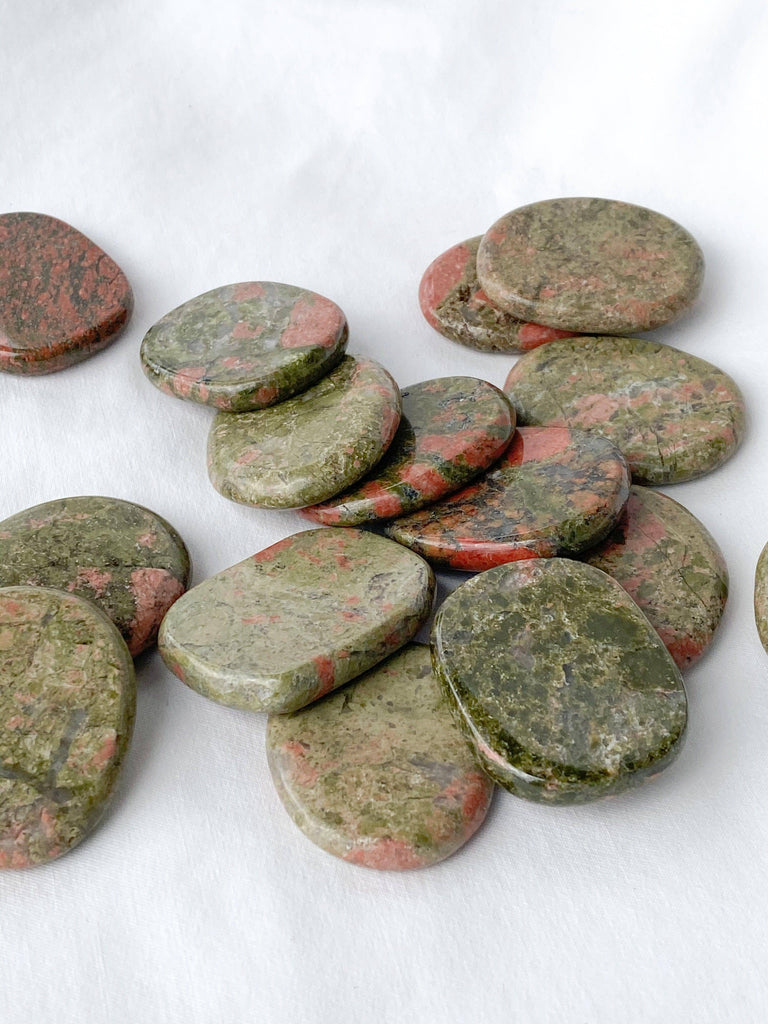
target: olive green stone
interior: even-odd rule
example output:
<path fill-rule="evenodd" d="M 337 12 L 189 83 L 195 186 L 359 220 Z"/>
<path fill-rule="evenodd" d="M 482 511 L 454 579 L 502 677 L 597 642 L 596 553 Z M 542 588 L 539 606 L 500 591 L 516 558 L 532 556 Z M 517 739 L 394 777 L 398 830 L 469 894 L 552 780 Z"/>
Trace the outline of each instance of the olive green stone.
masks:
<path fill-rule="evenodd" d="M 687 702 L 681 675 L 659 637 L 630 597 L 613 578 L 588 565 L 557 558 L 537 559 L 505 565 L 475 576 L 449 596 L 436 615 L 432 636 L 433 664 L 454 704 L 458 720 L 481 757 L 484 768 L 494 780 L 519 796 L 548 803 L 582 802 L 618 792 L 669 765 L 681 747 L 687 716 Z"/>
<path fill-rule="evenodd" d="M 427 866 L 443 860 L 465 843 L 483 822 L 492 796 L 493 784 L 480 770 L 452 716 L 451 709 L 432 670 L 428 646 L 411 644 L 342 690 L 292 715 L 270 716 L 267 732 L 267 755 L 273 779 L 288 814 L 309 839 L 328 852 L 351 863 L 379 869 L 407 869 Z"/>
<path fill-rule="evenodd" d="M 762 645 L 768 652 L 768 543 L 763 549 L 759 557 L 756 569 L 754 591 L 754 609 L 757 628 Z"/>
<path fill-rule="evenodd" d="M 115 787 L 130 740 L 134 718 L 136 693 L 132 660 L 124 642 L 114 625 L 99 608 L 75 595 L 45 588 L 12 587 L 0 589 L 0 868 L 20 868 L 42 863 L 64 854 L 82 840 L 97 824 Z"/>

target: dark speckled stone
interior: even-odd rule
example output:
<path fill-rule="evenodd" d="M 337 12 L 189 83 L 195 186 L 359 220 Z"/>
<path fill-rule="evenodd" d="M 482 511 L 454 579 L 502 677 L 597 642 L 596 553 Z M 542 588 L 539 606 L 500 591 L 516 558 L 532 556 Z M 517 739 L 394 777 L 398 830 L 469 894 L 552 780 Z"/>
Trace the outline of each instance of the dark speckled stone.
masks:
<path fill-rule="evenodd" d="M 133 307 L 132 292 L 126 277 L 110 257 L 84 235 L 66 223 L 46 215 L 26 212 L 0 215 L 0 370 L 20 374 L 44 374 L 63 369 L 84 359 L 102 349 L 117 337 L 128 321 Z"/>
<path fill-rule="evenodd" d="M 412 643 L 348 687 L 292 715 L 270 716 L 267 733 L 267 753 L 272 776 L 287 812 L 308 838 L 326 851 L 349 862 L 374 868 L 397 870 L 424 867 L 441 861 L 465 843 L 484 821 L 494 787 L 474 760 L 431 667 L 429 647 Z"/>
<path fill-rule="evenodd" d="M 432 640 L 434 666 L 452 700 L 460 723 L 477 750 L 490 777 L 517 795 L 542 802 L 574 804 L 617 793 L 668 766 L 681 747 L 687 716 L 687 702 L 681 675 L 655 631 L 620 584 L 594 567 L 562 559 L 539 559 L 503 566 L 474 577 L 448 597 L 435 618 Z"/>

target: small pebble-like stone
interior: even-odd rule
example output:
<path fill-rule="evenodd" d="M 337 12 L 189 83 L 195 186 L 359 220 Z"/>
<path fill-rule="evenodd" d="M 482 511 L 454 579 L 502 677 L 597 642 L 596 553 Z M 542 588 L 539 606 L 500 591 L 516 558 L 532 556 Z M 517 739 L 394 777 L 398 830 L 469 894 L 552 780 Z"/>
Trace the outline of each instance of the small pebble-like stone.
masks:
<path fill-rule="evenodd" d="M 22 511 L 0 523 L 0 586 L 28 585 L 55 588 L 77 594 L 97 604 L 117 626 L 134 657 L 155 642 L 161 621 L 170 606 L 188 587 L 191 569 L 187 548 L 176 530 L 160 516 L 141 506 L 110 497 L 79 496 L 54 500 Z"/>
<path fill-rule="evenodd" d="M 93 829 L 104 812 L 117 781 L 133 730 L 136 694 L 132 660 L 119 632 L 99 608 L 75 595 L 44 588 L 0 588 L 0 868 L 24 868 L 51 860 L 69 851 Z"/>
<path fill-rule="evenodd" d="M 614 446 L 601 437 L 567 429 L 519 428 L 502 460 L 478 482 L 421 511 L 388 524 L 387 534 L 439 566 L 478 572 L 510 561 L 580 552 L 602 540 L 617 521 L 630 491 L 626 462 Z"/>
<path fill-rule="evenodd" d="M 341 691 L 292 715 L 270 716 L 267 733 L 267 754 L 272 777 L 288 814 L 307 837 L 324 850 L 351 863 L 379 869 L 399 870 L 429 866 L 447 858 L 471 837 L 483 821 L 491 801 L 493 785 L 478 767 L 433 673 L 428 646 L 411 644 Z"/>
<path fill-rule="evenodd" d="M 430 325 L 445 337 L 482 351 L 522 352 L 535 348 L 550 341 L 569 336 L 573 333 L 522 321 L 512 316 L 491 301 L 482 289 L 477 278 L 476 261 L 481 235 L 454 246 L 436 258 L 423 275 L 419 290 L 419 300 L 422 313 Z"/>
<path fill-rule="evenodd" d="M 480 755 L 484 769 L 497 782 L 519 796 L 550 803 L 582 802 L 618 792 L 667 766 L 680 749 L 687 720 L 687 700 L 679 670 L 647 619 L 615 580 L 591 566 L 563 559 L 537 559 L 499 567 L 474 577 L 449 596 L 439 610 L 433 627 L 432 644 L 434 666 L 455 706 L 458 720 Z"/>
<path fill-rule="evenodd" d="M 633 598 L 656 630 L 681 671 L 693 664 L 709 647 L 724 610 L 728 594 L 728 570 L 717 544 L 701 522 L 684 507 L 660 492 L 633 485 L 622 517 L 606 539 L 583 556 L 585 561 L 612 576 Z"/>
<path fill-rule="evenodd" d="M 766 544 L 759 557 L 756 569 L 754 591 L 754 609 L 756 624 L 761 642 L 768 653 L 768 544 Z"/>
<path fill-rule="evenodd" d="M 208 444 L 208 472 L 213 485 L 224 496 L 239 503 L 262 508 L 298 508 L 323 501 L 361 479 L 380 460 L 391 443 L 400 421 L 401 407 L 400 391 L 391 376 L 377 362 L 347 356 L 333 372 L 307 391 L 272 408 L 242 414 L 218 413 L 211 428 Z"/>
<path fill-rule="evenodd" d="M 351 489 L 305 511 L 306 518 L 330 526 L 351 526 L 374 520 L 385 520 L 419 509 L 458 489 L 489 466 L 504 452 L 514 432 L 515 416 L 507 397 L 490 383 L 471 377 L 449 377 L 436 379 L 413 385 L 402 392 L 403 413 L 397 433 L 385 455 L 366 478 Z"/>
<path fill-rule="evenodd" d="M 678 318 L 692 303 L 700 290 L 704 271 L 703 255 L 694 238 L 676 222 L 654 211 L 623 202 L 597 198 L 563 198 L 529 204 L 501 217 L 484 235 L 478 250 L 477 269 L 479 283 L 491 300 L 513 316 L 573 332 L 619 334 L 646 331 Z"/>
<path fill-rule="evenodd" d="M 44 374 L 60 370 L 83 360 L 105 347 L 117 337 L 129 320 L 133 306 L 133 296 L 126 277 L 110 257 L 89 239 L 70 225 L 47 215 L 24 212 L 0 215 L 0 370 L 18 374 Z"/>
<path fill-rule="evenodd" d="M 337 305 L 325 297 L 298 287 L 272 282 L 245 282 L 216 288 L 186 302 L 163 317 L 147 333 L 141 345 L 141 362 L 148 379 L 165 393 L 234 413 L 272 406 L 307 389 L 336 366 L 343 357 L 348 335 L 346 317 Z"/>
<path fill-rule="evenodd" d="M 286 712 L 296 710 L 361 674 L 412 639 L 429 614 L 434 591 L 434 576 L 425 561 L 386 539 L 362 531 L 317 529 L 293 535 L 201 583 L 179 600 L 164 618 L 158 643 L 160 652 L 168 667 L 191 688 L 220 703 L 255 711 Z"/>
<path fill-rule="evenodd" d="M 744 400 L 737 385 L 726 373 L 702 359 L 653 341 L 614 337 L 568 338 L 522 356 L 509 373 L 504 388 L 517 410 L 519 424 L 565 426 L 597 432 L 610 439 L 625 454 L 635 483 L 653 485 L 691 480 L 714 470 L 734 453 L 743 438 L 745 426 Z"/>

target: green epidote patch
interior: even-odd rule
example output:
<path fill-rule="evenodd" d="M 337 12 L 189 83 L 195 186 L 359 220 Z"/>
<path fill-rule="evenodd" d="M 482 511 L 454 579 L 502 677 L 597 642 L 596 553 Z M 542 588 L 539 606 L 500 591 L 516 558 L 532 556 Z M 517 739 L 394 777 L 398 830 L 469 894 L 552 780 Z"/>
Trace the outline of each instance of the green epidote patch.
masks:
<path fill-rule="evenodd" d="M 429 647 L 411 644 L 346 688 L 292 715 L 270 716 L 267 733 L 267 753 L 272 776 L 287 812 L 306 836 L 324 850 L 351 863 L 379 869 L 407 869 L 427 866 L 443 860 L 467 841 L 485 819 L 494 786 L 480 770 L 452 716 L 451 709 L 431 668 Z"/>
<path fill-rule="evenodd" d="M 262 508 L 297 508 L 323 501 L 359 480 L 380 460 L 392 441 L 400 421 L 401 401 L 399 389 L 390 375 L 377 362 L 347 357 L 331 374 L 299 396 L 268 409 L 240 414 L 219 413 L 212 426 L 208 443 L 208 472 L 214 487 L 224 496 L 239 503 Z"/>
<path fill-rule="evenodd" d="M 635 483 L 654 485 L 679 482 L 700 477 L 718 467 L 734 453 L 743 438 L 745 426 L 744 400 L 737 385 L 727 374 L 704 360 L 656 342 L 621 337 L 583 337 L 557 341 L 522 356 L 509 373 L 504 388 L 516 407 L 519 424 L 566 426 L 598 432 L 618 446 L 627 458 Z"/>
<path fill-rule="evenodd" d="M 472 578 L 447 598 L 436 616 L 432 636 L 433 664 L 455 706 L 457 717 L 491 777 L 517 795 L 543 802 L 575 804 L 618 792 L 669 765 L 681 746 L 686 723 L 687 703 L 681 675 L 655 631 L 620 584 L 596 568 L 564 559 L 532 560 L 501 566 Z"/>
<path fill-rule="evenodd" d="M 362 531 L 317 529 L 294 535 L 216 575 L 189 591 L 167 614 L 160 629 L 159 650 L 168 667 L 191 688 L 220 703 L 256 711 L 285 712 L 297 710 L 366 671 L 410 640 L 430 613 L 435 581 L 429 566 L 416 555 L 383 538 Z"/>
<path fill-rule="evenodd" d="M 756 569 L 754 592 L 754 609 L 757 628 L 762 645 L 768 653 L 768 544 L 763 549 L 759 557 Z"/>
<path fill-rule="evenodd" d="M 139 505 L 109 497 L 79 496 L 54 500 L 22 511 L 0 523 L 0 586 L 24 585 L 50 587 L 72 592 L 96 603 L 116 624 L 134 656 L 155 642 L 159 626 L 166 611 L 188 586 L 191 569 L 187 548 L 176 530 L 160 516 Z"/>
<path fill-rule="evenodd" d="M 15 587 L 0 589 L 0 868 L 22 868 L 45 862 L 66 853 L 91 831 L 103 813 L 115 786 L 132 734 L 136 697 L 133 664 L 124 642 L 111 621 L 96 606 L 72 594 L 44 588 Z"/>
<path fill-rule="evenodd" d="M 145 373 L 152 383 L 170 395 L 233 412 L 265 408 L 293 396 L 311 386 L 341 361 L 349 333 L 345 316 L 337 304 L 313 292 L 289 285 L 272 282 L 245 282 L 216 288 L 187 302 L 166 315 L 148 331 L 141 345 L 141 361 Z"/>
<path fill-rule="evenodd" d="M 584 556 L 584 560 L 612 576 L 631 595 L 658 633 L 680 669 L 685 669 L 694 663 L 710 645 L 725 608 L 728 592 L 728 570 L 717 544 L 699 520 L 685 508 L 664 494 L 634 485 L 621 519 L 609 536 Z"/>

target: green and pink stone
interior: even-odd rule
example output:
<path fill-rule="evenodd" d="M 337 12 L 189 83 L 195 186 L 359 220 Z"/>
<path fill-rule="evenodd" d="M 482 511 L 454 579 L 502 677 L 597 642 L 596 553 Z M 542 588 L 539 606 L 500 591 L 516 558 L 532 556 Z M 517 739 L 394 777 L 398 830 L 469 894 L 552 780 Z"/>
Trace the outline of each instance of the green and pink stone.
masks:
<path fill-rule="evenodd" d="M 768 653 L 768 543 L 761 552 L 756 567 L 754 587 L 754 614 L 759 637 L 764 648 Z"/>

